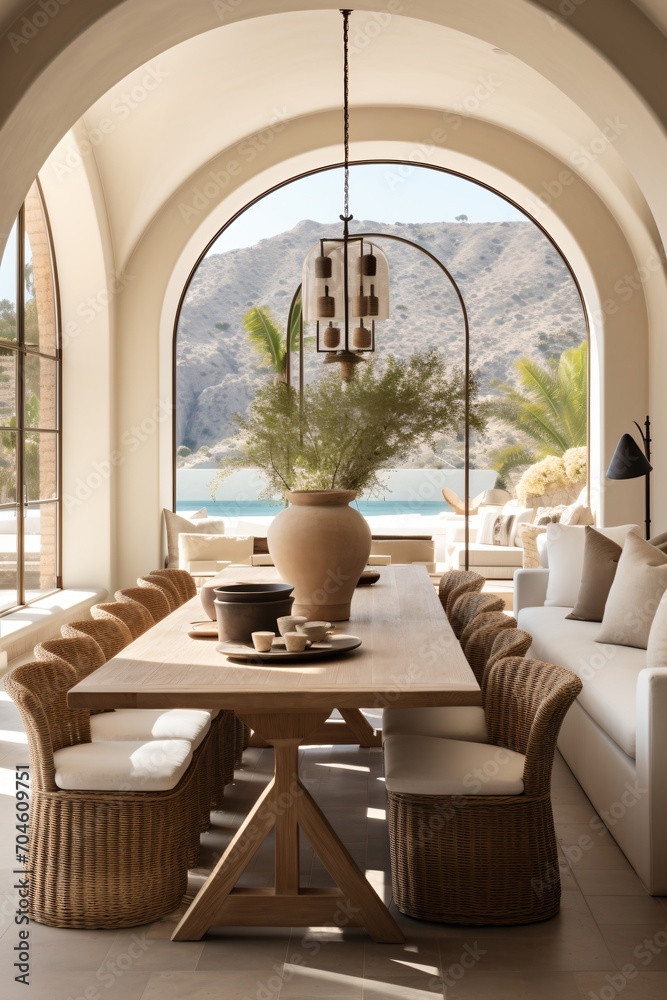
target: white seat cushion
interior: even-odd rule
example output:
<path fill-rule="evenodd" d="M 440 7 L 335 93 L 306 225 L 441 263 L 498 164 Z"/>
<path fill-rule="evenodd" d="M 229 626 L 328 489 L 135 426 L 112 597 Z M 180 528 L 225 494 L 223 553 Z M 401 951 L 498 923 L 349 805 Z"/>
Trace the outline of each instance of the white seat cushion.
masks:
<path fill-rule="evenodd" d="M 578 697 L 578 703 L 616 744 L 633 760 L 636 754 L 636 712 L 638 675 L 646 667 L 647 653 L 644 649 L 595 642 L 600 631 L 600 623 L 564 619 L 571 609 L 564 607 L 528 607 L 521 610 L 518 617 L 519 626 L 532 636 L 532 644 L 528 655 L 572 670 L 583 681 L 583 688 Z"/>
<path fill-rule="evenodd" d="M 478 743 L 488 743 L 488 736 L 484 711 L 482 707 L 470 706 L 440 706 L 416 708 L 390 708 L 383 710 L 382 731 L 383 739 L 395 735 L 417 735 L 462 740 Z"/>
<path fill-rule="evenodd" d="M 384 744 L 385 778 L 387 789 L 392 792 L 425 795 L 517 795 L 524 793 L 523 776 L 525 756 L 510 750 L 493 745 L 423 736 L 409 736 L 395 735 L 387 738 Z"/>
<path fill-rule="evenodd" d="M 92 742 L 107 741 L 134 741 L 175 739 L 189 741 L 192 745 L 193 750 L 197 749 L 210 729 L 211 715 L 206 711 L 186 709 L 121 709 L 111 712 L 93 715 L 90 720 Z"/>
<path fill-rule="evenodd" d="M 174 788 L 186 771 L 192 758 L 192 744 L 185 740 L 161 740 L 144 742 L 116 741 L 82 744 L 66 747 L 54 752 L 55 782 L 59 788 L 67 790 L 142 792 L 166 791 Z"/>

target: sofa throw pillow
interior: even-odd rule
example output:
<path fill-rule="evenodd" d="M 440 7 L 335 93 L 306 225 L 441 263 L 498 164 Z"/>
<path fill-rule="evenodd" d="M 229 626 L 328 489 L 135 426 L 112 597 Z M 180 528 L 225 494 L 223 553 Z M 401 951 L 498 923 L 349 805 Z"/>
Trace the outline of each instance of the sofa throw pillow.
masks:
<path fill-rule="evenodd" d="M 572 612 L 565 617 L 569 619 L 584 621 L 601 622 L 603 619 L 606 601 L 615 577 L 619 559 L 623 550 L 621 545 L 589 526 L 585 526 L 584 556 L 581 583 L 576 602 Z"/>
<path fill-rule="evenodd" d="M 550 523 L 560 523 L 562 514 L 566 509 L 565 505 L 560 505 L 555 507 L 538 507 L 535 513 L 534 523 L 541 526 L 545 526 Z"/>
<path fill-rule="evenodd" d="M 485 511 L 481 518 L 477 539 L 478 543 L 490 545 L 500 545 L 507 546 L 512 544 L 511 539 L 513 535 L 516 515 L 499 513 L 495 511 Z"/>
<path fill-rule="evenodd" d="M 500 508 L 485 509 L 479 512 L 479 519 L 476 543 L 491 545 L 489 544 L 493 544 L 495 525 L 496 520 L 500 514 Z"/>
<path fill-rule="evenodd" d="M 663 552 L 667 552 L 667 531 L 653 537 L 649 540 L 651 544 L 655 546 Z"/>
<path fill-rule="evenodd" d="M 547 524 L 547 561 L 549 573 L 545 606 L 567 607 L 572 609 L 576 604 L 582 577 L 584 556 L 585 526 L 556 524 Z M 627 535 L 633 530 L 639 531 L 638 525 L 623 525 L 613 527 L 596 529 L 605 536 L 622 545 Z"/>
<path fill-rule="evenodd" d="M 667 667 L 667 591 L 665 591 L 659 605 L 650 628 L 647 649 L 646 668 Z"/>
<path fill-rule="evenodd" d="M 521 533 L 523 553 L 523 568 L 527 569 L 540 568 L 540 559 L 537 544 L 537 540 L 538 536 L 546 533 L 546 526 L 534 525 L 523 525 Z"/>
<path fill-rule="evenodd" d="M 179 564 L 178 536 L 182 532 L 195 533 L 224 534 L 225 523 L 223 519 L 215 518 L 208 518 L 206 509 L 202 508 L 198 511 L 185 515 L 176 513 L 165 508 L 163 511 L 163 515 L 167 538 L 167 568 L 177 568 Z"/>
<path fill-rule="evenodd" d="M 632 532 L 625 541 L 614 580 L 610 590 L 605 609 L 601 629 L 596 641 L 646 649 L 653 620 L 663 595 L 667 589 L 667 555 L 636 534 Z"/>
<path fill-rule="evenodd" d="M 532 522 L 534 517 L 535 511 L 533 507 L 523 507 L 517 499 L 506 502 L 502 510 L 502 514 L 506 516 L 512 515 L 514 519 L 511 524 L 507 544 L 511 546 L 522 547 L 522 530 L 524 526 Z"/>

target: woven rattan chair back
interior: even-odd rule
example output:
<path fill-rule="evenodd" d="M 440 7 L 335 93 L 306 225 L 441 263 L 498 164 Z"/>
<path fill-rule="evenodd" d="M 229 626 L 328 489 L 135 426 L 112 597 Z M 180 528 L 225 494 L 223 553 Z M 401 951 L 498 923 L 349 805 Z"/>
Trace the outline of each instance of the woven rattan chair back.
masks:
<path fill-rule="evenodd" d="M 511 616 L 501 611 L 479 613 L 464 630 L 460 639 L 460 643 L 477 679 L 481 683 L 489 656 L 496 637 L 500 632 L 516 628 L 516 620 Z"/>
<path fill-rule="evenodd" d="M 142 587 L 147 586 L 155 586 L 162 590 L 170 604 L 170 610 L 174 610 L 182 603 L 179 591 L 174 582 L 164 577 L 148 574 L 137 579 L 137 585 Z"/>
<path fill-rule="evenodd" d="M 92 637 L 85 635 L 74 637 L 63 637 L 45 641 L 33 647 L 36 660 L 50 660 L 54 658 L 63 660 L 74 668 L 78 680 L 83 679 L 106 662 L 106 657 L 102 649 Z"/>
<path fill-rule="evenodd" d="M 143 588 L 156 588 L 163 594 L 167 601 L 169 606 L 169 610 L 172 611 L 180 604 L 180 599 L 176 591 L 174 586 L 167 581 L 161 579 L 160 583 L 146 576 L 137 578 L 137 586 Z"/>
<path fill-rule="evenodd" d="M 110 659 L 132 641 L 132 635 L 127 625 L 122 620 L 109 618 L 91 619 L 73 622 L 61 626 L 61 633 L 64 638 L 79 638 L 87 636 L 93 639 L 103 651 L 106 660 Z"/>
<path fill-rule="evenodd" d="M 50 660 L 34 661 L 15 668 L 5 679 L 5 688 L 17 706 L 28 737 L 33 781 L 37 782 L 35 790 L 56 791 L 53 752 L 64 747 L 89 742 L 91 738 L 88 709 L 70 709 L 67 705 L 67 692 L 77 681 L 76 670 L 62 659 L 55 658 Z"/>
<path fill-rule="evenodd" d="M 488 658 L 484 676 L 482 680 L 482 688 L 484 692 L 486 680 L 486 675 L 496 661 L 508 657 L 525 657 L 532 644 L 532 635 L 518 628 L 504 629 L 496 634 Z"/>
<path fill-rule="evenodd" d="M 526 755 L 524 774 L 524 793 L 530 797 L 549 794 L 552 767 L 558 733 L 565 714 L 581 690 L 583 682 L 571 671 L 540 660 L 517 657 L 509 657 L 495 661 L 486 678 L 486 709 L 487 726 L 490 742 Z"/>
<path fill-rule="evenodd" d="M 162 577 L 168 580 L 174 584 L 180 595 L 182 604 L 196 595 L 197 591 L 196 585 L 193 577 L 187 570 L 174 568 L 163 569 L 155 570 L 149 574 L 149 578 Z"/>
<path fill-rule="evenodd" d="M 153 624 L 159 621 L 169 614 L 171 610 L 169 601 L 163 590 L 152 584 L 126 588 L 117 591 L 114 595 L 117 601 L 132 600 L 144 606 L 151 616 Z"/>
<path fill-rule="evenodd" d="M 450 608 L 458 597 L 467 592 L 480 592 L 486 580 L 482 575 L 472 571 L 462 570 L 451 570 L 444 573 L 439 584 L 439 597 L 445 613 L 449 614 Z"/>
<path fill-rule="evenodd" d="M 449 621 L 455 634 L 460 641 L 463 633 L 479 614 L 503 610 L 505 605 L 502 598 L 492 594 L 474 592 L 463 594 L 457 598 L 448 614 Z"/>
<path fill-rule="evenodd" d="M 92 607 L 90 612 L 95 620 L 106 620 L 110 619 L 125 625 L 130 631 L 132 639 L 136 639 L 151 627 L 154 623 L 152 616 L 148 610 L 142 604 L 128 599 L 121 601 L 101 603 Z"/>

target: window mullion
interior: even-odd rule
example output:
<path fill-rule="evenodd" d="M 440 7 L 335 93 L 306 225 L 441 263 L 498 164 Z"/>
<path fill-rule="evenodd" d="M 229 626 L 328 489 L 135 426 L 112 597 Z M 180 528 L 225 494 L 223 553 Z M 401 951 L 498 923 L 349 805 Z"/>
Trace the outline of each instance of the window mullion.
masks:
<path fill-rule="evenodd" d="M 24 246 L 25 240 L 25 206 L 19 210 L 17 233 L 18 244 L 17 251 L 17 343 L 18 347 L 17 368 L 16 427 L 17 428 L 16 451 L 16 492 L 17 510 L 16 514 L 17 528 L 16 544 L 17 556 L 17 602 L 19 606 L 25 604 L 25 576 L 24 572 L 25 552 L 25 522 L 24 443 L 24 419 L 25 397 L 24 383 L 25 373 L 24 355 L 25 333 L 25 280 L 24 276 L 25 260 Z"/>

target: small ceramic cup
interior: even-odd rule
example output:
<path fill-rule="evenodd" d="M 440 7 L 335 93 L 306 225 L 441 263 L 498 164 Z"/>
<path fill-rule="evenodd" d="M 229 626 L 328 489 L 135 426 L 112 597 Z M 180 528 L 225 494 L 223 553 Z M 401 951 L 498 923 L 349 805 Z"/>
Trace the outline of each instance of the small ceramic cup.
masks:
<path fill-rule="evenodd" d="M 258 652 L 268 652 L 271 650 L 273 641 L 275 638 L 275 633 L 267 631 L 256 631 L 251 633 L 252 642 L 255 648 Z"/>
<path fill-rule="evenodd" d="M 297 631 L 307 636 L 307 638 L 313 642 L 319 642 L 325 639 L 327 633 L 332 627 L 331 622 L 319 621 L 308 621 L 297 626 Z"/>
<path fill-rule="evenodd" d="M 285 636 L 286 632 L 294 632 L 299 626 L 307 621 L 306 616 L 282 616 L 277 618 L 277 625 L 281 636 Z"/>
<path fill-rule="evenodd" d="M 289 652 L 301 652 L 305 650 L 308 642 L 308 637 L 300 632 L 286 632 L 283 636 L 285 643 L 286 650 Z"/>

